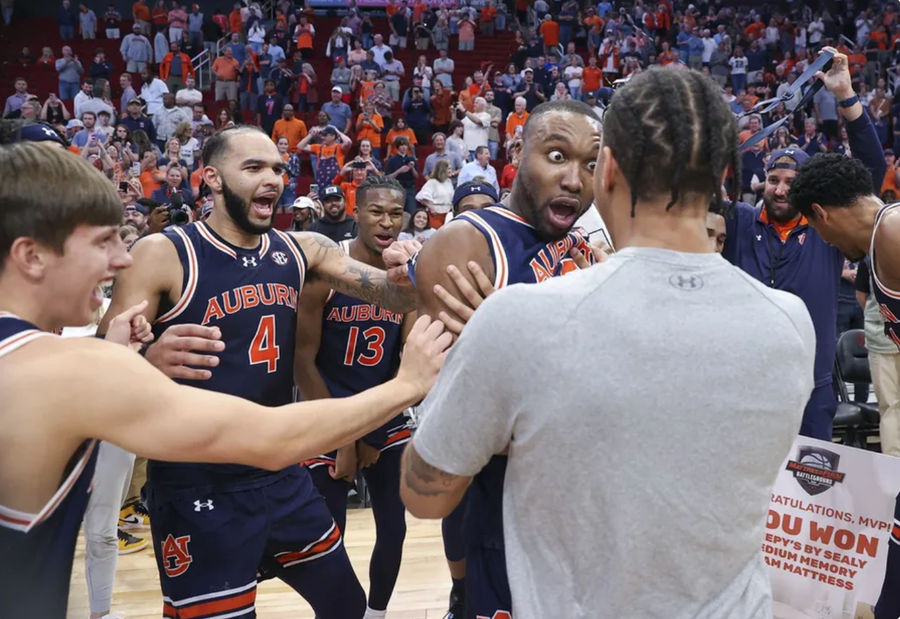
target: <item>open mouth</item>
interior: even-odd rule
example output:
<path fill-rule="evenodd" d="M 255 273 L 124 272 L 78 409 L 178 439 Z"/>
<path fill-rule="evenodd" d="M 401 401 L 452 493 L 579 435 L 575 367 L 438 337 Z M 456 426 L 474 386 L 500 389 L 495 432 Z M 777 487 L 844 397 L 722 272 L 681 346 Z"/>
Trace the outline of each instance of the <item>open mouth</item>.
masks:
<path fill-rule="evenodd" d="M 375 234 L 374 237 L 376 244 L 383 248 L 390 246 L 394 241 L 394 237 L 389 234 Z"/>
<path fill-rule="evenodd" d="M 561 229 L 570 229 L 578 217 L 580 207 L 580 203 L 577 199 L 565 197 L 558 197 L 550 201 L 547 212 L 551 224 L 555 227 Z"/>
<path fill-rule="evenodd" d="M 274 211 L 274 205 L 278 195 L 272 194 L 264 194 L 266 195 L 256 197 L 251 204 L 251 208 L 255 216 L 260 219 L 270 219 Z"/>

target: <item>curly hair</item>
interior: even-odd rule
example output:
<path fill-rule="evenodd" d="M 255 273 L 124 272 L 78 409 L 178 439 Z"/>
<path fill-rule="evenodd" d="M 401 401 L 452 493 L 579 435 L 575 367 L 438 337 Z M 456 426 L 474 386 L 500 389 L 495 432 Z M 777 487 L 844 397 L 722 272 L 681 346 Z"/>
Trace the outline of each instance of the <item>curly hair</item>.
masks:
<path fill-rule="evenodd" d="M 791 184 L 788 195 L 789 203 L 809 218 L 812 214 L 812 203 L 827 207 L 849 207 L 860 197 L 873 194 L 873 180 L 870 172 L 861 161 L 835 153 L 820 153 L 813 157 L 799 169 Z"/>
<path fill-rule="evenodd" d="M 635 75 L 613 96 L 604 116 L 604 145 L 609 147 L 627 178 L 632 194 L 632 215 L 638 200 L 668 194 L 670 198 L 667 209 L 679 202 L 685 193 L 709 194 L 716 208 L 720 208 L 722 200 L 720 189 L 721 179 L 730 164 L 733 170 L 732 195 L 737 195 L 740 176 L 740 158 L 737 147 L 738 133 L 734 116 L 720 94 L 719 87 L 709 78 L 696 71 L 655 68 Z"/>

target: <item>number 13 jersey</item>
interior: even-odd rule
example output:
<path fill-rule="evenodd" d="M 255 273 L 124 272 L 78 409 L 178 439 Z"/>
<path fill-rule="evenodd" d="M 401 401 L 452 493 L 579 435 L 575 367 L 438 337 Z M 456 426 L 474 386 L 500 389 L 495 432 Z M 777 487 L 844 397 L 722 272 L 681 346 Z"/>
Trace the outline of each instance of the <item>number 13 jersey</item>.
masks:
<path fill-rule="evenodd" d="M 298 296 L 304 283 L 307 261 L 299 245 L 291 236 L 274 229 L 261 236 L 260 246 L 252 249 L 241 248 L 228 243 L 203 222 L 196 222 L 183 227 L 170 227 L 163 234 L 175 245 L 183 271 L 182 294 L 178 300 L 170 300 L 168 312 L 162 307 L 152 329 L 157 339 L 171 325 L 190 323 L 219 328 L 226 349 L 218 354 L 219 364 L 211 369 L 212 378 L 206 380 L 178 380 L 179 383 L 241 397 L 265 406 L 279 406 L 292 402 L 293 372 Z M 265 471 L 241 465 L 184 464 L 154 461 L 150 467 L 155 481 L 197 482 L 198 468 L 211 475 L 263 475 Z"/>

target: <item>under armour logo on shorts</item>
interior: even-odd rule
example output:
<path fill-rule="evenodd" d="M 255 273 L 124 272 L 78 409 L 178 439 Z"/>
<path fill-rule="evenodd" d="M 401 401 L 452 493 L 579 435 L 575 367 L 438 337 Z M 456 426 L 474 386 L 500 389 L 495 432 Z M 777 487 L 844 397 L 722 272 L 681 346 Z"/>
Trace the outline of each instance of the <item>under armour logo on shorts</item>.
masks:
<path fill-rule="evenodd" d="M 200 512 L 203 508 L 210 510 L 210 511 L 214 509 L 213 501 L 209 499 L 202 502 L 199 500 L 194 500 L 194 512 Z"/>

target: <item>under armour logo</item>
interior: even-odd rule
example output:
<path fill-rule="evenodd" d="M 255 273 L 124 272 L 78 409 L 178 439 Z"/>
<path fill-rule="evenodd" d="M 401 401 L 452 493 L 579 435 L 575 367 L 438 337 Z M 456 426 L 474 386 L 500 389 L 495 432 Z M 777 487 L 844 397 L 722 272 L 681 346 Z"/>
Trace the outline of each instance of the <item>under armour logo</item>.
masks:
<path fill-rule="evenodd" d="M 48 127 L 42 127 L 41 129 L 44 134 L 49 137 L 53 139 L 58 139 L 58 135 L 51 129 Z"/>
<path fill-rule="evenodd" d="M 200 512 L 203 508 L 207 509 L 211 511 L 214 509 L 213 501 L 210 499 L 202 502 L 199 500 L 194 500 L 194 512 Z"/>
<path fill-rule="evenodd" d="M 242 256 L 243 264 L 244 267 L 256 267 L 257 265 L 256 258 L 252 256 Z"/>
<path fill-rule="evenodd" d="M 756 239 L 757 241 L 761 241 L 762 237 L 761 235 L 756 235 Z"/>
<path fill-rule="evenodd" d="M 679 289 L 688 291 L 701 289 L 703 286 L 703 281 L 699 276 L 693 275 L 687 275 L 675 274 L 669 277 L 669 284 Z"/>

